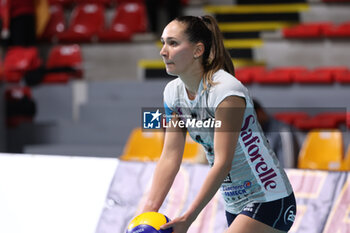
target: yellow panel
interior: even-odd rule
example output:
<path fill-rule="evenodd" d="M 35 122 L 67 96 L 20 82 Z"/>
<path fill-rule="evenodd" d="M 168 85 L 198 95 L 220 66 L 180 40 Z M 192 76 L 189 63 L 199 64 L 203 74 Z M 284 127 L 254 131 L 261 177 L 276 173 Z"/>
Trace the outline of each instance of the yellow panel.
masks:
<path fill-rule="evenodd" d="M 261 47 L 263 44 L 263 40 L 261 39 L 225 39 L 224 42 L 224 47 L 225 45 L 226 49 L 235 48 L 248 48 Z M 153 65 L 155 66 L 159 66 L 159 60 L 141 60 L 139 64 L 141 66 L 149 66 Z M 162 47 L 162 45 L 159 41 L 155 44 L 160 48 Z"/>
<path fill-rule="evenodd" d="M 164 64 L 163 60 L 160 59 L 150 60 L 143 59 L 138 62 L 139 67 L 144 68 L 154 68 L 152 69 L 159 68 L 165 68 L 165 64 Z"/>
<path fill-rule="evenodd" d="M 264 66 L 266 65 L 264 61 L 257 61 L 250 59 L 232 59 L 233 63 L 235 68 L 243 67 L 254 66 Z"/>
<path fill-rule="evenodd" d="M 205 11 L 209 13 L 217 14 L 250 13 L 287 13 L 305 11 L 309 10 L 309 5 L 307 4 L 266 4 L 262 5 L 209 5 L 204 8 Z"/>
<path fill-rule="evenodd" d="M 158 59 L 160 60 L 140 60 L 138 64 L 139 66 L 140 67 L 144 69 L 165 69 L 165 66 L 162 60 Z M 234 59 L 236 58 L 232 59 L 233 62 L 235 67 L 255 66 L 264 66 L 266 62 L 262 61 L 255 61 L 251 59 Z"/>
<path fill-rule="evenodd" d="M 341 170 L 341 166 L 343 157 L 343 143 L 342 134 L 340 130 L 326 130 L 328 131 L 313 130 L 308 133 L 306 138 L 304 142 L 299 155 L 298 168 L 307 169 L 337 170 Z"/>
<path fill-rule="evenodd" d="M 224 46 L 228 49 L 233 48 L 231 49 L 238 48 L 249 48 L 260 47 L 264 44 L 263 43 L 262 39 L 227 39 L 229 40 L 224 40 Z"/>
<path fill-rule="evenodd" d="M 120 159 L 130 161 L 157 161 L 160 157 L 163 147 L 164 133 L 159 131 L 145 132 L 140 129 L 142 128 L 137 128 L 132 131 L 130 136 L 124 149 L 124 152 Z M 187 134 L 185 146 L 183 157 L 183 161 L 196 163 L 197 162 L 203 162 L 203 156 L 205 156 L 203 150 L 201 150 L 201 145 L 192 140 L 188 133 Z"/>
<path fill-rule="evenodd" d="M 344 160 L 342 166 L 342 170 L 346 171 L 350 171 L 350 145 L 349 143 L 348 147 Z"/>
<path fill-rule="evenodd" d="M 43 33 L 50 19 L 50 7 L 48 1 L 49 0 L 36 0 L 35 2 L 35 6 L 36 24 L 36 33 L 37 37 L 40 37 Z"/>
<path fill-rule="evenodd" d="M 258 31 L 275 30 L 292 26 L 296 24 L 297 23 L 285 22 L 242 22 L 238 23 L 218 23 L 219 27 L 222 32 L 239 32 L 254 31 Z"/>
<path fill-rule="evenodd" d="M 141 128 L 135 128 L 132 132 L 124 149 L 124 153 L 120 158 L 123 160 L 149 161 L 153 161 L 158 160 L 161 154 L 163 145 L 163 132 L 154 131 L 146 132 L 142 131 Z"/>

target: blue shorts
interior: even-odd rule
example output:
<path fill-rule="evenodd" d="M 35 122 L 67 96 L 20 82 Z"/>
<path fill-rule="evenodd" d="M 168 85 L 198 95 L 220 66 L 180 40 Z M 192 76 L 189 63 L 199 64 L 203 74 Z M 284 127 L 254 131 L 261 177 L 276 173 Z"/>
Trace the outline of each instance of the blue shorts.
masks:
<path fill-rule="evenodd" d="M 279 230 L 284 231 L 289 231 L 295 219 L 296 211 L 296 201 L 293 193 L 288 196 L 284 198 L 269 202 L 248 204 L 239 214 L 243 214 L 272 227 Z M 226 211 L 226 216 L 229 227 L 231 224 L 238 215 L 230 213 Z"/>

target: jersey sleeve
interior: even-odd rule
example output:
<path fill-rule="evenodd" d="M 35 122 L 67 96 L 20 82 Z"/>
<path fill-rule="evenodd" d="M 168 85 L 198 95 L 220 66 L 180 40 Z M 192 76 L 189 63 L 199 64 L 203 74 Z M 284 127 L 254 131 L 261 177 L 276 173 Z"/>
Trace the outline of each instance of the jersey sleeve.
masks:
<path fill-rule="evenodd" d="M 227 73 L 222 72 L 217 74 L 218 76 L 213 81 L 217 83 L 211 89 L 209 93 L 208 104 L 209 108 L 210 106 L 214 112 L 219 104 L 226 98 L 229 96 L 236 96 L 244 98 L 247 102 L 247 97 L 248 93 L 246 88 L 235 78 L 231 75 Z"/>
<path fill-rule="evenodd" d="M 174 111 L 174 93 L 175 89 L 174 84 L 175 83 L 171 82 L 166 85 L 166 86 L 163 93 L 163 101 L 164 109 L 166 117 L 166 121 L 169 122 Z"/>

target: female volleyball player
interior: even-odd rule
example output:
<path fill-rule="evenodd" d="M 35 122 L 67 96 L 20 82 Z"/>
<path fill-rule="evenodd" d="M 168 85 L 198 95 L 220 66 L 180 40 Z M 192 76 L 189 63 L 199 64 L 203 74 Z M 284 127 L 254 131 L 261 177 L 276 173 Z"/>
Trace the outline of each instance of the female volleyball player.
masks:
<path fill-rule="evenodd" d="M 199 192 L 185 213 L 161 227 L 165 229 L 173 226 L 174 233 L 185 233 L 201 211 L 220 188 L 224 200 L 228 225 L 227 233 L 268 233 L 287 232 L 292 226 L 296 212 L 296 204 L 292 188 L 286 175 L 268 144 L 258 123 L 251 99 L 246 88 L 234 77 L 234 70 L 231 58 L 224 47 L 222 35 L 214 18 L 210 16 L 197 17 L 189 16 L 182 16 L 169 23 L 165 28 L 162 34 L 161 39 L 163 46 L 160 53 L 166 66 L 166 72 L 179 77 L 168 83 L 164 91 L 164 103 L 167 114 L 172 116 L 165 134 L 164 148 L 155 170 L 151 189 L 142 212 L 159 210 L 172 184 L 181 164 L 187 130 L 194 140 L 203 145 L 208 162 L 211 167 Z M 186 129 L 175 123 L 180 120 L 190 122 Z M 196 122 L 209 120 L 215 121 L 215 125 L 202 123 L 198 124 Z"/>

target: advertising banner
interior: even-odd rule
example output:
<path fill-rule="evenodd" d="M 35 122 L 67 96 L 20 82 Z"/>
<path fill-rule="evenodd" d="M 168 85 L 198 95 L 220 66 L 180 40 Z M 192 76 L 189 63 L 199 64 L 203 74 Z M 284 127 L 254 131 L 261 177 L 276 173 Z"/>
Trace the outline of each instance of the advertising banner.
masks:
<path fill-rule="evenodd" d="M 294 224 L 290 232 L 297 233 L 350 233 L 350 181 L 348 172 L 333 172 L 292 169 L 287 169 L 287 174 L 292 184 L 297 200 L 297 212 Z M 130 162 L 120 161 L 109 189 L 106 199 L 106 205 L 102 212 L 97 228 L 96 233 L 126 232 L 127 225 L 133 217 L 140 213 L 144 200 L 149 190 L 152 177 L 155 166 L 155 162 Z M 196 164 L 183 164 L 165 201 L 159 211 L 167 216 L 171 219 L 177 217 L 186 210 L 198 192 L 210 168 L 206 165 Z M 201 213 L 189 229 L 188 233 L 219 233 L 224 232 L 227 227 L 223 202 L 221 195 L 219 191 Z"/>

